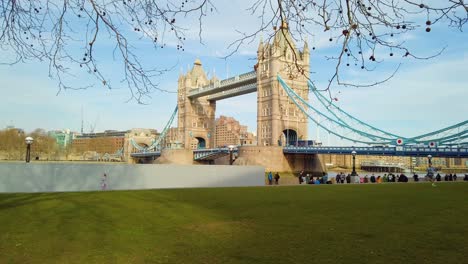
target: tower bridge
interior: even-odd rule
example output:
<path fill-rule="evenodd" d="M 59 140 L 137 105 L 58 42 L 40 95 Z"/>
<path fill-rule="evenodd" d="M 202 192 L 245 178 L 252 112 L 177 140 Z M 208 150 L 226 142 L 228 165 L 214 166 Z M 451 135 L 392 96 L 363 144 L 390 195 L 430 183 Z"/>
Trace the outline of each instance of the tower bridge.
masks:
<path fill-rule="evenodd" d="M 323 154 L 350 154 L 350 147 L 332 147 L 326 148 L 314 146 L 305 147 L 291 146 L 290 142 L 298 142 L 307 139 L 309 119 L 329 133 L 355 143 L 371 145 L 404 145 L 381 149 L 373 147 L 363 148 L 353 148 L 358 154 L 371 155 L 421 156 L 429 153 L 433 156 L 450 157 L 468 157 L 467 141 L 468 135 L 468 121 L 446 128 L 412 138 L 404 137 L 378 129 L 348 114 L 321 94 L 309 80 L 310 64 L 310 54 L 307 42 L 303 43 L 302 50 L 298 49 L 290 34 L 287 24 L 283 24 L 276 32 L 271 43 L 260 41 L 257 52 L 257 62 L 255 70 L 222 80 L 215 77 L 208 79 L 199 59 L 195 61 L 192 68 L 185 74 L 180 74 L 178 81 L 177 107 L 158 140 L 146 147 L 140 146 L 134 141 L 130 157 L 136 159 L 166 163 L 226 162 L 225 158 L 230 153 L 224 148 L 215 148 L 215 117 L 217 101 L 250 93 L 257 92 L 257 146 L 243 146 L 235 149 L 237 159 L 235 164 L 262 165 L 270 169 L 280 171 L 305 169 L 323 171 L 325 168 L 318 155 Z M 176 139 L 179 143 L 180 149 L 163 149 L 163 142 L 177 113 Z M 435 148 L 440 144 L 445 146 L 456 144 L 466 146 L 455 148 Z M 309 92 L 318 100 L 316 106 L 309 103 Z M 414 148 L 414 144 L 425 144 L 432 149 Z M 327 112 L 319 111 L 318 105 L 326 106 Z M 401 150 L 407 144 L 413 145 L 413 149 Z"/>

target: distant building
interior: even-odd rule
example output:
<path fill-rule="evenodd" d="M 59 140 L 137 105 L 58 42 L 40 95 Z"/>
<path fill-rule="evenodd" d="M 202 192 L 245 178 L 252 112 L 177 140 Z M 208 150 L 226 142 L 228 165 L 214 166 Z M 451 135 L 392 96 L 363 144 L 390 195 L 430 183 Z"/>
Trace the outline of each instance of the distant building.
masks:
<path fill-rule="evenodd" d="M 68 129 L 64 130 L 58 130 L 50 131 L 49 130 L 48 135 L 56 140 L 56 144 L 61 148 L 65 148 L 71 145 L 74 137 L 76 133 L 72 132 Z"/>
<path fill-rule="evenodd" d="M 238 121 L 231 117 L 221 116 L 215 120 L 215 147 L 221 147 L 229 145 L 251 145 L 256 144 L 255 140 L 255 136 L 247 131 L 247 126 L 241 125 Z"/>
<path fill-rule="evenodd" d="M 72 144 L 74 151 L 80 153 L 87 151 L 94 151 L 101 154 L 108 153 L 110 154 L 115 153 L 124 147 L 125 138 L 125 134 L 129 132 L 128 130 L 126 131 L 107 130 L 103 132 L 93 133 L 85 133 L 78 135 L 73 139 Z"/>

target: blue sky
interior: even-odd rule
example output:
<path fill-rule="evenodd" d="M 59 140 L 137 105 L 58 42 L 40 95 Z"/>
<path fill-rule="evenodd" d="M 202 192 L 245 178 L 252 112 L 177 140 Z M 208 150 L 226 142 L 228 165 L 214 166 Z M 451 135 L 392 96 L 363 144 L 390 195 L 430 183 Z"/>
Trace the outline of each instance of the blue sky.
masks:
<path fill-rule="evenodd" d="M 430 60 L 415 60 L 396 56 L 389 58 L 387 49 L 378 51 L 384 61 L 374 71 L 367 73 L 353 65 L 343 72 L 343 79 L 365 83 L 379 80 L 391 73 L 399 63 L 403 63 L 396 77 L 381 85 L 368 88 L 333 87 L 333 95 L 338 97 L 341 108 L 365 121 L 385 130 L 408 136 L 414 136 L 466 120 L 468 116 L 468 86 L 466 77 L 468 73 L 468 35 L 441 24 L 433 27 L 431 33 L 426 33 L 422 27 L 402 36 L 410 49 L 421 56 L 434 54 L 443 47 L 447 47 L 442 55 Z M 79 132 L 81 124 L 81 107 L 84 109 L 84 130 L 88 131 L 96 123 L 95 131 L 110 129 L 124 130 L 138 127 L 162 129 L 176 104 L 176 93 L 153 92 L 144 106 L 133 101 L 127 102 L 130 96 L 128 88 L 109 90 L 98 84 L 87 90 L 65 90 L 58 93 L 57 82 L 48 77 L 48 64 L 44 62 L 29 62 L 12 66 L 0 66 L 0 91 L 3 99 L 0 105 L 0 128 L 11 125 L 30 131 L 36 128 L 43 128 L 47 130 L 68 128 Z M 176 91 L 179 72 L 186 72 L 196 58 L 200 58 L 206 71 L 212 75 L 213 70 L 221 78 L 251 71 L 254 66 L 258 39 L 243 47 L 226 61 L 220 57 L 227 54 L 226 46 L 240 36 L 235 30 L 248 31 L 258 22 L 256 17 L 249 16 L 245 10 L 247 1 L 237 0 L 217 6 L 218 12 L 206 17 L 203 30 L 203 44 L 199 44 L 196 20 L 187 19 L 194 26 L 188 30 L 184 53 L 176 50 L 169 39 L 167 48 L 155 50 L 145 41 L 134 37 L 132 43 L 143 57 L 144 64 L 165 67 L 176 66 L 173 70 L 157 80 L 161 88 Z M 308 37 L 309 45 L 317 48 L 311 56 L 312 77 L 321 88 L 332 74 L 334 63 L 326 60 L 324 56 L 337 55 L 340 45 L 328 41 L 329 36 L 317 30 L 317 35 Z M 256 133 L 256 93 L 217 102 L 217 115 L 233 116 Z M 115 85 L 120 81 L 117 65 L 106 52 L 110 46 L 109 40 L 99 39 L 97 46 L 101 55 L 99 63 Z M 90 81 L 80 67 L 73 70 L 79 78 L 70 82 L 75 84 L 86 83 Z M 309 138 L 316 138 L 316 128 L 310 121 Z M 2 51 L 1 60 L 11 57 L 10 53 Z M 320 132 L 321 140 L 326 142 L 325 132 Z"/>

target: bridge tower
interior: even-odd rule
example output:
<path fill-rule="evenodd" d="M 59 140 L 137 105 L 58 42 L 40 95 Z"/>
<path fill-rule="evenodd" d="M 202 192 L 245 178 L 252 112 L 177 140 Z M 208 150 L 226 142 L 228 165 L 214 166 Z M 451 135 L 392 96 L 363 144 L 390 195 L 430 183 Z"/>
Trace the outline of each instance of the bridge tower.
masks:
<path fill-rule="evenodd" d="M 257 134 L 259 146 L 274 146 L 285 145 L 288 141 L 292 144 L 299 139 L 307 139 L 308 123 L 308 119 L 292 101 L 288 96 L 276 78 L 279 74 L 285 82 L 297 93 L 306 100 L 308 100 L 308 87 L 307 82 L 309 75 L 310 63 L 309 65 L 310 55 L 307 43 L 305 40 L 302 52 L 297 49 L 289 31 L 287 23 L 283 22 L 281 26 L 275 33 L 272 43 L 260 41 L 257 53 L 258 63 L 256 66 L 257 76 Z"/>
<path fill-rule="evenodd" d="M 191 89 L 197 89 L 214 82 L 217 80 L 215 76 L 209 81 L 202 67 L 201 61 L 198 58 L 194 63 L 192 69 L 188 71 L 186 75 L 180 74 L 178 81 L 178 138 L 183 144 L 185 149 L 210 148 L 214 147 L 215 115 L 216 105 L 216 101 L 208 101 L 206 96 L 193 99 L 188 98 L 188 94 Z"/>

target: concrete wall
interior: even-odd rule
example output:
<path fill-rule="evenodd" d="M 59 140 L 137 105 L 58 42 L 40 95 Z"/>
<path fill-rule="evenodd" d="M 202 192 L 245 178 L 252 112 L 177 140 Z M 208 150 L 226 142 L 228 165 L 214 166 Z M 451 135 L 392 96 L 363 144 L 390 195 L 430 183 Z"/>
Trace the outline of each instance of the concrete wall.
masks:
<path fill-rule="evenodd" d="M 188 166 L 180 165 L 161 165 L 151 164 L 137 165 L 89 164 L 54 163 L 0 163 L 0 192 L 50 192 L 83 191 L 101 190 L 102 174 L 107 173 L 107 190 L 123 190 L 169 188 L 204 187 L 263 186 L 264 182 L 264 168 L 259 166 L 221 166 L 213 165 L 209 166 L 197 165 Z"/>

